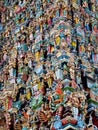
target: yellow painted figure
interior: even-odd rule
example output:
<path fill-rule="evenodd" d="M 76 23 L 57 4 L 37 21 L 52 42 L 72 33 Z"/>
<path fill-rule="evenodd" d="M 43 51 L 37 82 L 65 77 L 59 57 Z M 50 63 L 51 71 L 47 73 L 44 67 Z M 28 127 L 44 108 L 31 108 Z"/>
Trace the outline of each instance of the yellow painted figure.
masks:
<path fill-rule="evenodd" d="M 35 57 L 36 61 L 39 61 L 40 57 L 40 52 L 38 51 L 36 52 L 35 53 Z"/>
<path fill-rule="evenodd" d="M 74 40 L 72 43 L 72 46 L 76 48 L 76 42 Z"/>
<path fill-rule="evenodd" d="M 26 95 L 26 97 L 29 101 L 31 97 L 31 93 L 29 89 L 28 89 Z"/>
<path fill-rule="evenodd" d="M 75 23 L 78 24 L 79 22 L 79 18 L 77 16 L 75 19 Z"/>
<path fill-rule="evenodd" d="M 48 83 L 49 87 L 52 87 L 53 79 L 54 78 L 50 77 L 48 79 Z"/>
<path fill-rule="evenodd" d="M 8 98 L 6 99 L 4 105 L 5 103 L 5 109 L 8 110 Z"/>
<path fill-rule="evenodd" d="M 42 85 L 40 81 L 38 83 L 38 89 L 41 90 Z"/>
<path fill-rule="evenodd" d="M 59 46 L 60 44 L 60 37 L 58 35 L 55 39 L 56 45 Z"/>
<path fill-rule="evenodd" d="M 43 30 L 43 26 L 44 25 L 40 24 L 40 31 L 42 34 Z"/>

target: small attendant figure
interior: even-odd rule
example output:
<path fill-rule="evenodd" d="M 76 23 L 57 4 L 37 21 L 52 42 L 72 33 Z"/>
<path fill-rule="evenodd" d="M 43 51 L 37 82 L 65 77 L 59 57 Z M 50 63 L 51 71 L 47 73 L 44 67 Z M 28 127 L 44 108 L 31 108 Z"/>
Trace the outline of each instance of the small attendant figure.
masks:
<path fill-rule="evenodd" d="M 56 7 L 56 17 L 59 17 L 60 15 L 60 11 L 58 7 Z"/>
<path fill-rule="evenodd" d="M 64 14 L 63 15 L 64 11 L 63 13 L 62 3 L 61 5 L 60 14 L 61 18 Z"/>
<path fill-rule="evenodd" d="M 51 26 L 52 25 L 52 21 L 50 16 L 49 15 L 48 21 L 48 25 Z"/>
<path fill-rule="evenodd" d="M 75 79 L 71 79 L 73 80 L 69 83 L 71 83 L 71 87 L 75 89 L 78 87 L 77 82 L 76 84 Z"/>
<path fill-rule="evenodd" d="M 50 88 L 51 88 L 53 83 L 53 77 L 51 76 L 50 75 L 47 82 L 49 87 Z"/>
<path fill-rule="evenodd" d="M 35 52 L 35 58 L 37 62 L 39 61 L 40 57 L 40 51 L 39 50 Z"/>
<path fill-rule="evenodd" d="M 61 40 L 59 35 L 58 33 L 55 37 L 55 42 L 56 46 L 60 46 L 60 44 Z"/>
<path fill-rule="evenodd" d="M 33 41 L 33 33 L 31 31 L 29 37 L 30 41 Z"/>
<path fill-rule="evenodd" d="M 85 24 L 86 31 L 90 31 L 89 22 L 87 20 Z"/>
<path fill-rule="evenodd" d="M 61 68 L 57 68 L 55 71 L 57 79 L 59 80 L 59 79 L 63 80 L 63 70 Z"/>
<path fill-rule="evenodd" d="M 26 96 L 27 100 L 31 100 L 30 99 L 32 95 L 31 89 L 29 87 L 26 91 Z"/>

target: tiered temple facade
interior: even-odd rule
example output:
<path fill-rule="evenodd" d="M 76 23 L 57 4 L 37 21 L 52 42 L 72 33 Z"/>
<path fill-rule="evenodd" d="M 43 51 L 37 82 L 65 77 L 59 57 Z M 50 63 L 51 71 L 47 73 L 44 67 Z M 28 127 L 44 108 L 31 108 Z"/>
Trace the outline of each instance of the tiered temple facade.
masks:
<path fill-rule="evenodd" d="M 98 13 L 98 0 L 1 0 L 0 3 L 1 7 L 0 8 L 0 130 L 59 130 L 98 130 Z"/>

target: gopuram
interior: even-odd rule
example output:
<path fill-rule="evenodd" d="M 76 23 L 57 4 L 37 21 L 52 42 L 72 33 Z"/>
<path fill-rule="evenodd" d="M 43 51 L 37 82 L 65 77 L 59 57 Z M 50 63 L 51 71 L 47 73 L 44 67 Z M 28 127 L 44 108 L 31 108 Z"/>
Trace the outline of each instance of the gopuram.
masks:
<path fill-rule="evenodd" d="M 0 0 L 0 130 L 98 130 L 98 0 Z"/>

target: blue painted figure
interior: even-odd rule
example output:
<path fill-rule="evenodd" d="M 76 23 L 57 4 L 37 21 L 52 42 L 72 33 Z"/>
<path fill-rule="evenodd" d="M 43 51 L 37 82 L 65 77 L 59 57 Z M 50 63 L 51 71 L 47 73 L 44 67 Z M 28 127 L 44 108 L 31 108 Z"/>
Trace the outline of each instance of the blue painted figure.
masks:
<path fill-rule="evenodd" d="M 56 121 L 54 123 L 54 128 L 57 130 L 61 128 L 62 127 L 62 123 L 59 116 L 55 116 Z"/>

